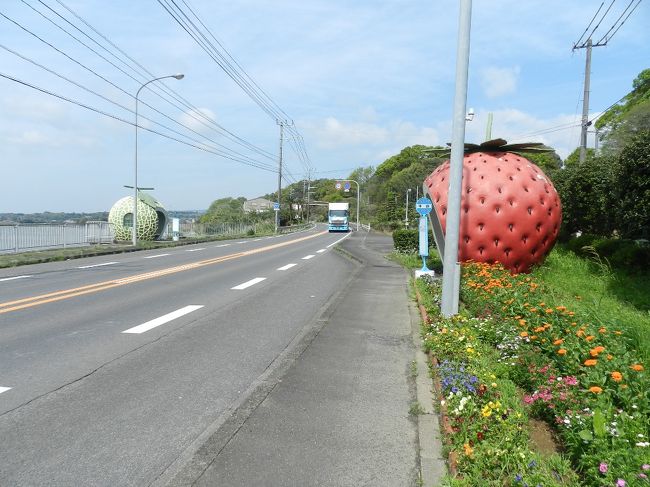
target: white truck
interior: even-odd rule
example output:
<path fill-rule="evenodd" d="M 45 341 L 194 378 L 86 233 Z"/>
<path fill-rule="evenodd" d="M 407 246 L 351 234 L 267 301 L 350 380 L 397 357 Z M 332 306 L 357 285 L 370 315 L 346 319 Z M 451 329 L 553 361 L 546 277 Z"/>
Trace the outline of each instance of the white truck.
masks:
<path fill-rule="evenodd" d="M 328 226 L 329 232 L 340 231 L 349 232 L 349 203 L 329 203 L 328 208 Z"/>

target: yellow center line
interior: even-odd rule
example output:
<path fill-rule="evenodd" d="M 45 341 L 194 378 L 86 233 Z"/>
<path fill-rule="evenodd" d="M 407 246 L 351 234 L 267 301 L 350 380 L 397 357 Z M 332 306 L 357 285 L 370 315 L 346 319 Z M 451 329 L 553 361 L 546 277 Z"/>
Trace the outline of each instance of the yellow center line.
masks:
<path fill-rule="evenodd" d="M 271 250 L 300 242 L 323 235 L 329 232 L 321 232 L 319 233 L 280 243 L 214 258 L 144 273 L 124 278 L 105 281 L 78 287 L 20 299 L 8 302 L 0 303 L 0 314 L 5 313 L 80 296 L 134 283 L 165 276 L 227 261 Z"/>

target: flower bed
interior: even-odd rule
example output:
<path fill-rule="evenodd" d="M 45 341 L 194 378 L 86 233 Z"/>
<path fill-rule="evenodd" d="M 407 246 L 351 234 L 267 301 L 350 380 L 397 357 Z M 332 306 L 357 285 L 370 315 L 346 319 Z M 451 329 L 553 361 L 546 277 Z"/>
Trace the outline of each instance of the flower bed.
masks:
<path fill-rule="evenodd" d="M 550 307 L 538 298 L 539 286 L 531 276 L 510 274 L 499 266 L 473 263 L 463 267 L 462 298 L 469 312 L 450 319 L 441 319 L 433 302 L 426 308 L 436 321 L 425 325 L 425 346 L 445 362 L 441 362 L 438 372 L 444 392 L 445 406 L 453 431 L 449 440 L 451 448 L 458 453 L 458 472 L 461 477 L 480 479 L 477 475 L 482 471 L 483 482 L 465 485 L 580 485 L 559 457 L 538 458 L 528 449 L 526 425 L 528 416 L 542 418 L 554 427 L 565 451 L 585 485 L 647 485 L 650 474 L 650 386 L 643 364 L 636 359 L 631 348 L 615 325 L 599 326 L 586 322 L 565 306 Z M 417 282 L 422 294 L 436 295 L 440 292 L 435 285 Z M 500 468 L 501 472 L 487 474 L 490 468 Z M 518 393 L 516 387 L 523 389 L 523 395 Z M 535 468 L 527 468 L 534 461 Z"/>

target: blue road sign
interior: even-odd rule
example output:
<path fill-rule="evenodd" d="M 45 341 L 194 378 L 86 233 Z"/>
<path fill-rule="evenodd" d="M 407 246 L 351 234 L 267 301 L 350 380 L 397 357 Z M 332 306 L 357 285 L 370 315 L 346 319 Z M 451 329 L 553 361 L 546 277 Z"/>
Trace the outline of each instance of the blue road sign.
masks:
<path fill-rule="evenodd" d="M 345 182 L 344 185 L 344 191 L 349 191 L 351 187 L 351 183 L 349 182 Z"/>
<path fill-rule="evenodd" d="M 278 202 L 274 202 L 273 207 L 273 208 L 275 211 L 279 211 L 280 209 L 280 204 Z"/>
<path fill-rule="evenodd" d="M 425 216 L 429 214 L 431 212 L 432 208 L 432 202 L 429 198 L 423 197 L 424 198 L 419 198 L 416 202 L 416 210 L 421 216 Z"/>

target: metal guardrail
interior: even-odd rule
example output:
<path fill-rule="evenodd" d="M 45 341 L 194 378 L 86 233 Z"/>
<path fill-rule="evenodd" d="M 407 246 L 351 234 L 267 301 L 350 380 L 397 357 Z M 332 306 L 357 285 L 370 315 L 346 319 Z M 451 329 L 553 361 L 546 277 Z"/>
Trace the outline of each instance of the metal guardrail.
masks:
<path fill-rule="evenodd" d="M 36 224 L 0 225 L 0 253 L 14 253 L 39 250 L 84 246 L 102 243 L 112 243 L 114 239 L 112 225 L 107 222 L 90 222 L 83 224 Z"/>
<path fill-rule="evenodd" d="M 0 253 L 16 253 L 33 251 L 114 243 L 115 235 L 112 224 L 102 221 L 93 221 L 83 224 L 32 224 L 0 225 Z M 268 224 L 237 223 L 205 224 L 193 222 L 182 222 L 180 226 L 180 238 L 194 238 L 220 236 L 229 237 L 242 236 L 272 230 L 273 226 Z M 278 228 L 280 233 L 288 233 L 307 228 L 309 224 Z M 162 237 L 163 241 L 172 235 L 171 222 Z"/>

